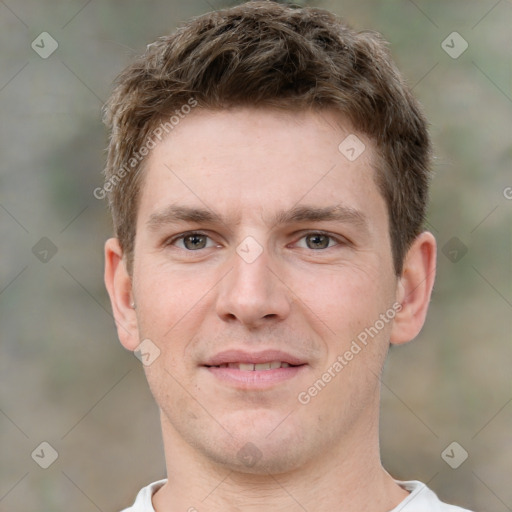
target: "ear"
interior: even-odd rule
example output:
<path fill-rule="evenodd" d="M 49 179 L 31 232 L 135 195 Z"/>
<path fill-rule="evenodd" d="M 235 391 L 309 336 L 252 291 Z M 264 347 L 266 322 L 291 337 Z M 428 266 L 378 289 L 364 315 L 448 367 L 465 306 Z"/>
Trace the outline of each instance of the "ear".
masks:
<path fill-rule="evenodd" d="M 135 309 L 132 305 L 134 301 L 132 287 L 132 280 L 126 269 L 125 261 L 123 257 L 123 251 L 117 238 L 111 238 L 106 241 L 105 246 L 105 268 L 104 277 L 105 283 L 110 299 L 119 339 L 122 345 L 127 349 L 133 351 L 138 347 L 139 343 L 138 327 Z"/>
<path fill-rule="evenodd" d="M 429 232 L 422 232 L 414 241 L 406 255 L 402 273 L 398 281 L 397 290 L 397 301 L 403 306 L 395 317 L 390 339 L 392 344 L 400 344 L 408 342 L 417 336 L 423 326 L 425 320 L 435 278 L 436 264 L 436 242 L 434 236 Z"/>

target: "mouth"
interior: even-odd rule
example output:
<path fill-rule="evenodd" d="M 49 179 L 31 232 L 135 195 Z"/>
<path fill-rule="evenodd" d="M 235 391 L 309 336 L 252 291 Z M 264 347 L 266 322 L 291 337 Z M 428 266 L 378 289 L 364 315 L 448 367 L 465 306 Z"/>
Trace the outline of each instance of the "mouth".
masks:
<path fill-rule="evenodd" d="M 246 390 L 267 389 L 294 378 L 307 369 L 308 364 L 300 358 L 280 351 L 270 350 L 254 353 L 249 353 L 238 350 L 231 350 L 219 353 L 202 365 L 217 382 L 237 388 Z"/>
<path fill-rule="evenodd" d="M 227 368 L 236 369 L 242 371 L 265 371 L 283 368 L 294 367 L 303 365 L 292 365 L 286 362 L 278 361 L 271 361 L 273 362 L 255 363 L 249 363 L 235 362 L 223 363 L 219 365 L 211 365 L 213 366 L 204 365 L 209 368 Z"/>

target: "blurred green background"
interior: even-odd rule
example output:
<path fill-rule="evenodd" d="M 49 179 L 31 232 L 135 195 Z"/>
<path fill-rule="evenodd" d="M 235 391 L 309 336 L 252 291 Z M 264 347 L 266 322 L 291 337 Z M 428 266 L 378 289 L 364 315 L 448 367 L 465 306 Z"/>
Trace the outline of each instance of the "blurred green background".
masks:
<path fill-rule="evenodd" d="M 165 475 L 158 415 L 138 360 L 119 345 L 103 283 L 103 243 L 111 231 L 105 202 L 94 198 L 92 191 L 102 183 L 106 138 L 100 111 L 116 74 L 151 42 L 190 17 L 238 2 L 206 1 L 77 0 L 67 2 L 0 0 L 0 329 L 0 511 L 116 511 L 131 503 L 140 487 Z M 395 478 L 427 481 L 443 500 L 476 510 L 511 511 L 512 503 L 511 471 L 512 467 L 512 176 L 512 2 L 504 0 L 401 1 L 320 0 L 303 3 L 330 9 L 360 28 L 376 29 L 390 41 L 393 56 L 427 111 L 437 152 L 428 225 L 439 242 L 437 281 L 426 326 L 416 341 L 391 351 L 383 379 L 381 443 L 384 465 Z M 47 469 L 41 469 L 30 455 L 45 440 L 58 451 L 58 459 Z M 470 454 L 457 470 L 445 463 L 440 453 L 455 440 Z M 455 30 L 470 45 L 462 55 L 453 59 L 441 44 Z M 45 31 L 59 44 L 53 55 L 43 59 L 30 45 Z"/>

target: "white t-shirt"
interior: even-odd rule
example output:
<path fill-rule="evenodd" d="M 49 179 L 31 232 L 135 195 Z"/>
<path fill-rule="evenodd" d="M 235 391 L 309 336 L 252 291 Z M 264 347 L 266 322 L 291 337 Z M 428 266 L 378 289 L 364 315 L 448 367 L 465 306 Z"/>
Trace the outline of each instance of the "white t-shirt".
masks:
<path fill-rule="evenodd" d="M 389 512 L 471 512 L 466 509 L 444 503 L 439 500 L 434 492 L 429 489 L 426 485 L 418 481 L 396 481 L 396 483 L 406 490 L 410 492 L 409 496 L 404 499 L 399 505 Z M 155 492 L 166 483 L 165 479 L 153 483 L 143 488 L 138 494 L 134 504 L 130 507 L 120 512 L 155 512 L 152 503 L 152 497 Z"/>

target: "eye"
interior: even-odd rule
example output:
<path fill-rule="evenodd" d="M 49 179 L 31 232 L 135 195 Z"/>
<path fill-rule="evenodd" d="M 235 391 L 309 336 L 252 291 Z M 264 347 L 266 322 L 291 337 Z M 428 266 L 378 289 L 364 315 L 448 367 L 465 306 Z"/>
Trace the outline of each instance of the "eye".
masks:
<path fill-rule="evenodd" d="M 313 233 L 309 233 L 302 237 L 299 242 L 303 240 L 306 242 L 302 244 L 299 243 L 297 246 L 310 249 L 315 250 L 325 249 L 340 243 L 335 238 L 325 233 L 319 232 L 315 232 Z"/>
<path fill-rule="evenodd" d="M 215 245 L 208 235 L 198 232 L 190 232 L 181 235 L 175 238 L 168 244 L 177 246 L 182 249 L 189 251 L 194 251 L 211 247 L 215 246 Z"/>

